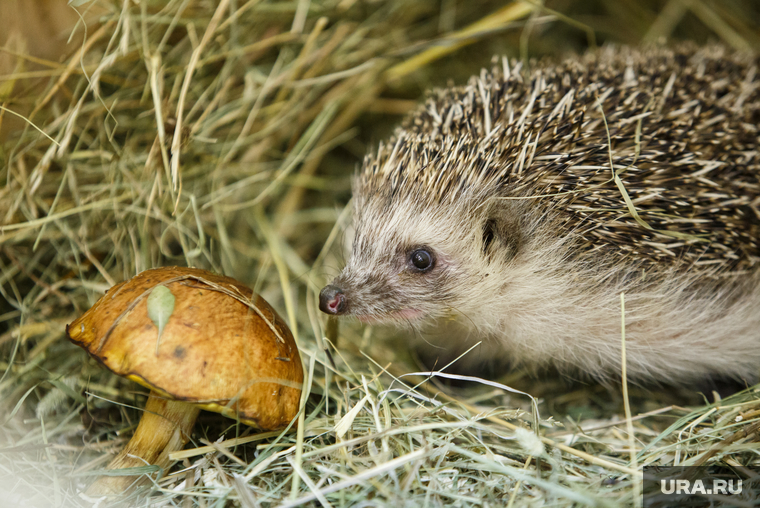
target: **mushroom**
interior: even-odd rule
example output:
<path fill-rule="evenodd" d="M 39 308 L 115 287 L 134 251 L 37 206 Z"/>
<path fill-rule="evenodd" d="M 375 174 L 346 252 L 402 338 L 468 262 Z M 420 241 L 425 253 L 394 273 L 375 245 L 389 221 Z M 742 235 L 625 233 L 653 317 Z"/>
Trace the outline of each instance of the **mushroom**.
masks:
<path fill-rule="evenodd" d="M 303 377 L 301 360 L 292 334 L 282 319 L 259 295 L 233 279 L 199 269 L 168 267 L 144 271 L 130 280 L 114 286 L 85 313 L 66 327 L 67 337 L 116 374 L 126 377 L 151 390 L 144 413 L 131 440 L 106 468 L 113 469 L 141 467 L 150 464 L 165 468 L 170 465 L 169 453 L 182 448 L 187 442 L 200 409 L 218 412 L 264 431 L 285 427 L 298 413 Z M 97 496 L 122 493 L 137 480 L 135 476 L 102 476 L 92 484 L 85 494 Z"/>

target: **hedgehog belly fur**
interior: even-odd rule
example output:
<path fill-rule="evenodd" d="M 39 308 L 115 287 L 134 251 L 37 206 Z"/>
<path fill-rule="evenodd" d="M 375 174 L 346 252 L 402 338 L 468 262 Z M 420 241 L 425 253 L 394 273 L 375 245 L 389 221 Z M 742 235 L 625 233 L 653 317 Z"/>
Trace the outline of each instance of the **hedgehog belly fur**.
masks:
<path fill-rule="evenodd" d="M 533 365 L 552 364 L 602 378 L 621 371 L 621 293 L 624 297 L 628 374 L 635 378 L 682 382 L 710 375 L 755 378 L 760 370 L 760 123 L 760 58 L 722 48 L 685 45 L 674 49 L 608 48 L 559 63 L 532 62 L 530 73 L 504 58 L 463 86 L 434 91 L 423 106 L 407 118 L 391 140 L 367 158 L 354 183 L 355 236 L 347 266 L 320 295 L 320 309 L 375 322 L 406 323 L 450 332 L 441 347 L 458 352 L 478 340 L 484 340 L 479 358 L 503 358 Z"/>

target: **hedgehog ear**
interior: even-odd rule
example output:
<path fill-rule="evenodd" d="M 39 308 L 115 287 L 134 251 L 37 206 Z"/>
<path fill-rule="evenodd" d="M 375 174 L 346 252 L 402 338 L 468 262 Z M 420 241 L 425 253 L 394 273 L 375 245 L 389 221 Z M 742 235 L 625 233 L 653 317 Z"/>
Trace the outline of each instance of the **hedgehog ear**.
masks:
<path fill-rule="evenodd" d="M 500 260 L 505 261 L 512 259 L 519 250 L 522 235 L 520 227 L 519 214 L 510 206 L 498 202 L 489 207 L 482 226 L 482 253 L 490 261 Z"/>
<path fill-rule="evenodd" d="M 483 227 L 482 240 L 483 244 L 482 246 L 484 255 L 488 255 L 491 250 L 494 241 L 496 236 L 497 229 L 497 225 L 495 220 L 491 218 L 487 218 L 485 222 Z"/>

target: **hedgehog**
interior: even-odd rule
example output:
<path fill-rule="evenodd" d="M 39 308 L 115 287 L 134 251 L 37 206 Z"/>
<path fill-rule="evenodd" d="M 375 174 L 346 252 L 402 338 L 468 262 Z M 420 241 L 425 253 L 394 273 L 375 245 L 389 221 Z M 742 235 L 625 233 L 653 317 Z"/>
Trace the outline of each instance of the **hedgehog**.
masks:
<path fill-rule="evenodd" d="M 684 45 L 671 48 L 607 47 L 559 62 L 531 61 L 529 73 L 519 62 L 502 58 L 463 85 L 434 91 L 365 162 L 353 181 L 354 236 L 348 261 L 337 277 L 320 292 L 319 309 L 332 316 L 353 316 L 366 323 L 411 325 L 422 348 L 451 358 L 480 341 L 470 356 L 475 369 L 483 361 L 503 361 L 535 367 L 551 366 L 600 378 L 620 375 L 624 327 L 627 375 L 634 380 L 686 383 L 705 378 L 756 379 L 760 369 L 760 86 L 759 56 L 715 46 Z"/>

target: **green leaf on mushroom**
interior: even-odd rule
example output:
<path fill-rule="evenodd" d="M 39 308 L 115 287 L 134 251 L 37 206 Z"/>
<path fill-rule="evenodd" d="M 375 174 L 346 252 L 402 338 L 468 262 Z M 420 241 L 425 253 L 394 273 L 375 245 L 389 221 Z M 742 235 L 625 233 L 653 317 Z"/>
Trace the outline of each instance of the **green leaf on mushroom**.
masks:
<path fill-rule="evenodd" d="M 149 317 L 158 329 L 158 336 L 156 342 L 156 356 L 158 356 L 161 336 L 164 328 L 174 310 L 175 298 L 171 291 L 165 285 L 157 285 L 151 292 L 147 300 L 147 311 Z"/>

